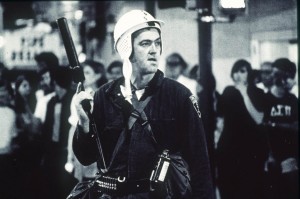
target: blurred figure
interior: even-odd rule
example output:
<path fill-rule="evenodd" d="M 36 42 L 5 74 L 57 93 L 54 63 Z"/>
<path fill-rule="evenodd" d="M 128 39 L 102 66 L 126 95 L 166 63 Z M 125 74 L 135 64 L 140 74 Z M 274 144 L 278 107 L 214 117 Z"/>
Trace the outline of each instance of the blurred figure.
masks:
<path fill-rule="evenodd" d="M 299 148 L 298 139 L 298 101 L 295 95 L 291 94 L 290 91 L 291 86 L 288 80 L 292 77 L 295 72 L 295 64 L 285 58 L 279 58 L 273 64 L 273 83 L 269 92 L 267 95 L 267 99 L 268 103 L 265 110 L 264 123 L 267 128 L 267 135 L 269 147 L 269 156 L 265 165 L 265 169 L 267 176 L 267 193 L 265 197 L 272 199 L 279 199 L 290 198 L 288 199 L 298 198 L 299 194 L 298 169 L 299 160 L 298 152 Z"/>
<path fill-rule="evenodd" d="M 7 82 L 0 78 L 0 116 L 1 120 L 0 131 L 0 174 L 1 178 L 0 183 L 0 194 L 1 198 L 15 198 L 15 184 L 17 178 L 16 169 L 14 162 L 13 153 L 14 149 L 13 144 L 13 138 L 17 135 L 16 122 L 16 115 L 10 104 L 11 100 L 13 99 L 12 94 L 12 90 Z"/>
<path fill-rule="evenodd" d="M 258 198 L 262 198 L 263 190 L 263 184 L 262 182 L 264 161 L 267 151 L 265 144 L 263 135 L 260 133 L 260 129 L 258 125 L 262 123 L 263 114 L 262 111 L 262 104 L 258 106 L 264 100 L 251 97 L 250 95 L 252 87 L 248 79 L 252 69 L 250 63 L 245 60 L 237 60 L 234 64 L 231 71 L 231 76 L 235 85 L 226 87 L 219 101 L 218 108 L 219 106 L 220 114 L 224 119 L 224 128 L 219 140 L 217 147 L 217 158 L 218 180 L 218 185 L 222 199 L 234 199 L 247 198 L 251 199 Z"/>
<path fill-rule="evenodd" d="M 28 198 L 32 198 L 32 192 L 36 191 L 35 187 L 32 183 L 32 179 L 35 174 L 39 169 L 41 163 L 41 159 L 43 154 L 43 145 L 41 137 L 41 132 L 42 124 L 39 118 L 36 118 L 33 114 L 29 104 L 29 97 L 31 93 L 31 86 L 29 80 L 23 75 L 19 75 L 15 82 L 15 110 L 17 117 L 16 126 L 17 124 L 18 134 L 14 141 L 18 148 L 15 152 L 18 173 L 19 193 L 22 193 L 22 197 Z"/>
<path fill-rule="evenodd" d="M 107 69 L 108 77 L 109 82 L 114 80 L 118 78 L 123 76 L 122 69 L 123 63 L 119 61 L 113 61 L 108 67 Z"/>
<path fill-rule="evenodd" d="M 198 75 L 199 65 L 195 65 L 190 71 L 189 74 L 189 78 L 195 80 L 197 82 L 196 91 L 199 96 L 199 94 L 203 90 L 203 86 L 201 84 L 201 80 L 198 80 L 201 78 L 197 77 L 200 75 Z M 215 81 L 214 77 L 212 77 L 214 82 L 213 88 L 215 91 Z"/>
<path fill-rule="evenodd" d="M 27 131 L 30 131 L 36 133 L 40 133 L 40 129 L 36 129 L 32 127 L 35 127 L 31 125 L 32 121 L 34 124 L 35 122 L 40 123 L 40 120 L 33 116 L 32 111 L 30 108 L 28 98 L 31 92 L 31 86 L 29 81 L 25 76 L 21 75 L 19 76 L 18 76 L 15 82 L 15 108 L 18 115 L 19 113 L 20 118 L 19 119 L 19 125 L 20 129 Z"/>
<path fill-rule="evenodd" d="M 28 80 L 25 76 L 21 75 L 19 76 L 18 76 L 15 82 L 15 110 L 17 114 L 17 118 L 18 136 L 21 139 L 19 140 L 21 145 L 26 144 L 40 136 L 41 132 L 41 121 L 32 114 L 32 110 L 30 108 L 28 99 L 31 92 L 31 86 Z"/>
<path fill-rule="evenodd" d="M 43 52 L 35 56 L 35 60 L 38 66 L 38 73 L 40 76 L 40 89 L 43 90 L 44 94 L 45 95 L 54 91 L 54 87 L 52 78 L 51 71 L 59 66 L 59 62 L 58 58 L 54 53 L 50 52 Z"/>
<path fill-rule="evenodd" d="M 261 89 L 266 93 L 270 90 L 270 88 L 272 85 L 272 72 L 273 67 L 271 62 L 263 62 L 260 67 L 260 81 L 261 82 L 257 83 L 257 87 Z"/>
<path fill-rule="evenodd" d="M 265 92 L 265 91 L 257 86 L 259 81 L 260 83 L 261 81 L 261 73 L 259 70 L 251 69 L 253 70 L 249 71 L 248 78 L 248 87 L 247 92 L 249 97 L 251 101 L 258 111 L 263 112 L 267 102 L 265 98 L 266 93 Z"/>
<path fill-rule="evenodd" d="M 34 113 L 35 116 L 41 119 L 42 122 L 44 123 L 46 115 L 47 109 L 47 105 L 50 99 L 55 96 L 54 88 L 54 84 L 52 74 L 52 70 L 53 70 L 59 66 L 59 62 L 58 59 L 55 54 L 54 54 L 50 52 L 43 52 L 36 56 L 35 59 L 37 63 L 39 68 L 38 71 L 38 75 L 40 79 L 39 85 L 39 89 L 37 90 L 35 94 L 36 96 L 37 102 Z"/>
<path fill-rule="evenodd" d="M 64 166 L 67 160 L 67 152 L 68 134 L 70 126 L 68 122 L 68 118 L 70 115 L 70 105 L 72 97 L 74 93 L 70 88 L 72 81 L 70 73 L 68 67 L 58 67 L 53 70 L 53 74 L 54 88 L 56 95 L 50 99 L 47 105 L 47 110 L 45 120 L 43 127 L 43 134 L 45 141 L 45 153 L 42 164 L 45 176 L 45 180 L 48 184 L 49 192 L 47 197 L 52 198 L 66 198 L 68 194 L 76 182 L 73 182 L 72 176 L 71 176 L 65 171 Z"/>
<path fill-rule="evenodd" d="M 197 77 L 199 76 L 198 73 L 199 65 L 194 65 L 196 66 L 193 66 L 189 73 L 189 77 L 192 79 L 196 80 L 196 82 L 199 78 Z"/>
<path fill-rule="evenodd" d="M 98 88 L 106 83 L 107 83 L 107 77 L 106 79 L 105 69 L 103 64 L 92 60 L 88 60 L 83 63 L 82 64 L 84 74 L 85 78 L 86 78 L 84 82 L 84 86 L 90 88 L 94 91 Z"/>
<path fill-rule="evenodd" d="M 5 74 L 4 74 L 7 69 L 6 68 L 2 62 L 0 62 L 0 80 L 4 80 L 5 76 Z"/>
<path fill-rule="evenodd" d="M 67 163 L 64 168 L 69 172 L 74 174 L 74 177 L 80 181 L 93 178 L 98 170 L 96 162 L 88 166 L 84 166 L 78 161 L 73 152 L 72 145 L 72 139 L 78 122 L 78 118 L 74 102 L 74 96 L 71 103 L 71 114 L 68 120 L 71 125 L 69 132 L 68 143 L 68 156 Z M 88 60 L 81 64 L 82 65 L 85 78 L 84 84 L 85 90 L 93 95 L 97 89 L 101 86 L 106 83 L 105 79 L 104 68 L 104 64 L 92 60 Z"/>
<path fill-rule="evenodd" d="M 166 77 L 173 79 L 187 87 L 192 93 L 195 96 L 197 96 L 197 91 L 198 85 L 197 81 L 194 80 L 187 77 L 183 75 L 184 72 L 187 68 L 187 64 L 180 54 L 176 53 L 173 53 L 166 58 Z"/>
<path fill-rule="evenodd" d="M 287 85 L 286 85 L 289 92 L 293 94 L 298 98 L 298 87 L 295 77 L 296 79 L 296 75 L 297 71 L 295 63 L 294 63 L 289 60 L 284 58 L 285 59 L 280 59 L 276 61 L 284 62 L 281 64 L 285 66 L 285 68 L 280 69 L 284 71 L 285 71 L 286 75 L 286 81 Z"/>

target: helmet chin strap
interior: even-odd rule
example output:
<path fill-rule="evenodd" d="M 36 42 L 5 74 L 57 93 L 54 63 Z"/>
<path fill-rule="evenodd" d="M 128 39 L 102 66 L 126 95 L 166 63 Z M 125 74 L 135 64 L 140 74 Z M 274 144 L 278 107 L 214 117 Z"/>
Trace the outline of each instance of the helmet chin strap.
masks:
<path fill-rule="evenodd" d="M 123 69 L 122 67 L 124 77 L 125 79 L 124 87 L 121 86 L 122 93 L 124 94 L 125 100 L 126 100 L 131 103 L 132 94 L 131 87 L 130 79 L 132 74 L 132 65 L 129 59 L 130 58 L 123 58 Z"/>

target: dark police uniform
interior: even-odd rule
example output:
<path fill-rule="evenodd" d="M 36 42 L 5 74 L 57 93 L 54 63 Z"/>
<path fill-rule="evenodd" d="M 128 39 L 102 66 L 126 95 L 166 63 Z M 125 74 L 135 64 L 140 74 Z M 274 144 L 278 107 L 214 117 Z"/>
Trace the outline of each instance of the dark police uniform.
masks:
<path fill-rule="evenodd" d="M 191 177 L 191 183 L 193 194 L 193 198 L 213 198 L 213 192 L 211 180 L 208 156 L 205 136 L 201 119 L 201 115 L 197 104 L 191 93 L 187 88 L 173 80 L 164 77 L 163 73 L 158 70 L 153 78 L 145 89 L 144 93 L 140 99 L 141 102 L 151 95 L 152 97 L 144 110 L 148 120 L 137 119 L 130 131 L 127 127 L 128 117 L 117 101 L 124 100 L 119 86 L 124 82 L 124 77 L 103 86 L 95 93 L 93 115 L 100 137 L 105 159 L 108 166 L 108 172 L 105 174 L 114 177 L 120 176 L 125 177 L 129 181 L 133 181 L 141 179 L 149 179 L 151 172 L 157 161 L 157 154 L 163 149 L 169 149 L 171 154 L 179 152 L 188 164 Z M 75 154 L 80 162 L 85 165 L 91 164 L 99 159 L 99 156 L 95 139 L 91 132 L 87 134 L 83 133 L 79 125 L 73 139 L 73 149 Z M 131 193 L 125 194 L 124 198 L 153 198 L 148 190 L 143 193 Z M 152 129 L 146 128 L 148 121 Z M 104 168 L 98 160 L 98 167 Z M 130 110 L 131 105 L 127 102 L 127 106 Z"/>

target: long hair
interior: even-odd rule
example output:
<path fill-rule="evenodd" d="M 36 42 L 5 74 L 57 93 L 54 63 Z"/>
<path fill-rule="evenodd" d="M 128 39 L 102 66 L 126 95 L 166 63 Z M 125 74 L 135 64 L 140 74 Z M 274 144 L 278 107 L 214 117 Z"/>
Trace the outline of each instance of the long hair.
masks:
<path fill-rule="evenodd" d="M 101 74 L 101 78 L 96 82 L 98 88 L 99 87 L 103 85 L 103 84 L 107 83 L 107 79 L 106 77 L 104 65 L 102 63 L 91 60 L 86 60 L 86 61 L 82 63 L 82 65 L 83 67 L 88 66 L 90 66 L 93 70 L 95 73 L 100 74 Z"/>
<path fill-rule="evenodd" d="M 248 73 L 247 81 L 249 84 L 249 74 L 251 73 L 252 69 L 251 64 L 247 61 L 243 59 L 240 59 L 236 61 L 233 65 L 231 72 L 231 77 L 233 80 L 233 74 L 237 72 L 241 69 L 245 67 Z"/>

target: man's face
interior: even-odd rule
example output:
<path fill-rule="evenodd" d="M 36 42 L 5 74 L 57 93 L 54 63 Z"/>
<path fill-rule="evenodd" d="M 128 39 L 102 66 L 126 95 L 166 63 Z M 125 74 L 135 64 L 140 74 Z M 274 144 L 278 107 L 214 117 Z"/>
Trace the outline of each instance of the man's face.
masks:
<path fill-rule="evenodd" d="M 166 65 L 166 76 L 168 77 L 176 80 L 183 71 L 183 67 L 180 62 L 180 59 L 176 56 L 170 56 L 167 58 Z"/>
<path fill-rule="evenodd" d="M 123 73 L 122 75 L 122 66 L 118 67 L 115 67 L 111 69 L 110 77 L 112 81 L 113 80 L 114 80 L 120 77 L 122 77 Z"/>
<path fill-rule="evenodd" d="M 149 28 L 151 29 L 143 29 L 138 31 L 133 35 L 137 35 L 133 38 L 133 53 L 131 59 L 131 60 L 133 67 L 133 71 L 135 71 L 141 74 L 149 74 L 154 73 L 157 71 L 161 50 L 161 40 L 160 35 L 157 29 L 153 28 Z"/>
<path fill-rule="evenodd" d="M 290 77 L 288 77 L 286 81 L 287 83 L 287 85 L 286 86 L 289 91 L 293 89 L 292 88 L 296 85 L 296 82 L 294 78 Z"/>
<path fill-rule="evenodd" d="M 166 70 L 166 74 L 168 77 L 176 80 L 182 72 L 182 69 L 180 65 L 175 66 L 171 66 L 167 65 Z"/>
<path fill-rule="evenodd" d="M 41 79 L 40 84 L 43 86 L 50 87 L 51 81 L 50 72 L 48 71 L 46 72 L 45 73 L 41 75 Z"/>

